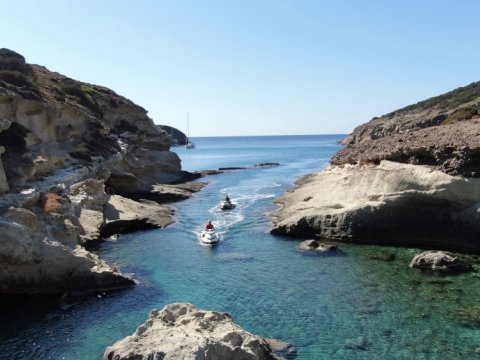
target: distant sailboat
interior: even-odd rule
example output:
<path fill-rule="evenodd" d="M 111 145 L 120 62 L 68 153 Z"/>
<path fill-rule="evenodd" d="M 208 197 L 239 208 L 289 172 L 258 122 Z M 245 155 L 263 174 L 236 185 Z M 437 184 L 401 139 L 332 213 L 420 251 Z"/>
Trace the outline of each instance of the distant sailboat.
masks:
<path fill-rule="evenodd" d="M 187 130 L 186 143 L 185 148 L 187 149 L 191 149 L 195 148 L 195 144 L 194 143 L 190 141 L 189 136 L 189 113 L 187 113 Z"/>

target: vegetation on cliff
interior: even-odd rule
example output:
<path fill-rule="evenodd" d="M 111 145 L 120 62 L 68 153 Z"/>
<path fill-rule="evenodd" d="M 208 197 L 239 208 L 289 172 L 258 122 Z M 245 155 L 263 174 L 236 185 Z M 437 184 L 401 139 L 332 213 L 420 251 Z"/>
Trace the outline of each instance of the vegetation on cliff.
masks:
<path fill-rule="evenodd" d="M 467 177 L 480 177 L 480 82 L 476 82 L 467 86 L 459 88 L 442 95 L 428 99 L 373 119 L 369 122 L 359 126 L 342 142 L 348 146 L 333 156 L 331 163 L 337 165 L 341 164 L 372 163 L 377 164 L 382 160 L 386 160 L 421 165 L 427 165 L 453 175 L 461 174 Z"/>

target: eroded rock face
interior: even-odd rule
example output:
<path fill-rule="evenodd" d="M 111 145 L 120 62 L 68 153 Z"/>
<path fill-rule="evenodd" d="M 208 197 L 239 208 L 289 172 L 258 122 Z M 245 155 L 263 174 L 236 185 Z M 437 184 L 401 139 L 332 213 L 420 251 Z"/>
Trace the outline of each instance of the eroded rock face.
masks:
<path fill-rule="evenodd" d="M 276 200 L 283 207 L 274 214 L 274 228 L 271 233 L 301 237 L 315 236 L 340 240 L 402 244 L 448 245 L 461 249 L 480 250 L 480 180 L 448 175 L 425 166 L 411 165 L 383 161 L 378 165 L 365 166 L 357 165 L 332 166 L 317 174 L 302 179 L 301 185 Z"/>
<path fill-rule="evenodd" d="M 157 183 L 175 183 L 183 181 L 186 173 L 181 171 L 180 160 L 176 154 L 169 151 L 172 139 L 166 132 L 156 127 L 143 108 L 107 88 L 74 80 L 40 66 L 27 64 L 23 56 L 6 49 L 0 49 L 0 177 L 0 224 L 2 236 L 0 243 L 0 293 L 56 293 L 114 288 L 132 284 L 131 280 L 77 245 L 100 239 L 102 228 L 106 223 L 104 211 L 110 198 L 105 191 L 105 183 L 110 194 L 125 192 L 151 192 Z M 121 219 L 127 222 L 136 219 Z"/>
<path fill-rule="evenodd" d="M 107 88 L 74 80 L 40 66 L 27 64 L 24 58 L 19 55 L 15 59 L 9 58 L 9 63 L 15 62 L 13 71 L 22 84 L 4 77 L 0 78 L 0 120 L 12 124 L 0 134 L 0 145 L 5 147 L 4 166 L 7 180 L 11 188 L 22 187 L 33 180 L 37 180 L 57 169 L 79 164 L 102 163 L 112 169 L 113 183 L 117 174 L 127 173 L 137 178 L 136 182 L 145 188 L 159 182 L 178 182 L 181 168 L 178 156 L 169 151 L 173 139 L 165 131 L 157 127 L 147 115 L 146 110 Z M 106 161 L 116 154 L 120 155 L 115 162 Z M 4 48 L 0 55 L 0 63 L 5 55 Z"/>
<path fill-rule="evenodd" d="M 67 292 L 76 293 L 121 288 L 133 285 L 133 281 L 130 277 L 123 275 L 93 254 L 78 246 L 71 248 L 49 238 L 47 233 L 39 225 L 36 215 L 27 209 L 19 208 L 11 208 L 4 215 L 0 221 L 0 231 L 2 238 L 0 245 L 0 293 L 7 294 L 61 294 Z"/>
<path fill-rule="evenodd" d="M 107 348 L 104 354 L 104 359 L 108 360 L 159 359 L 179 359 L 186 360 L 203 359 L 218 360 L 222 359 L 237 360 L 259 359 L 272 360 L 276 358 L 265 340 L 242 329 L 234 322 L 229 314 L 212 311 L 201 310 L 190 304 L 178 303 L 166 305 L 162 310 L 153 310 L 146 322 L 138 327 L 134 334 L 119 341 Z"/>
<path fill-rule="evenodd" d="M 125 233 L 137 230 L 152 229 L 165 227 L 173 222 L 173 210 L 168 206 L 162 205 L 152 202 L 140 202 L 117 195 L 111 195 L 105 207 L 105 223 L 102 225 L 101 232 L 102 237 L 108 237 L 115 234 Z"/>

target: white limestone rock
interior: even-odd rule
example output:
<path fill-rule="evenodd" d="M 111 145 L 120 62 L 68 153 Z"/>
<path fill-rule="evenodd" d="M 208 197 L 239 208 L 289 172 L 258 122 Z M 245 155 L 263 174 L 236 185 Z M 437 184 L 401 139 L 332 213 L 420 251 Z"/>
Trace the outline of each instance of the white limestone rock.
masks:
<path fill-rule="evenodd" d="M 95 255 L 80 247 L 72 249 L 56 241 L 49 240 L 38 225 L 35 214 L 25 209 L 18 209 L 12 208 L 0 220 L 0 232 L 2 236 L 0 243 L 0 293 L 9 294 L 55 294 L 96 291 L 120 288 L 133 285 L 133 280 L 129 277 L 123 275 L 100 259 Z"/>
<path fill-rule="evenodd" d="M 234 323 L 230 315 L 226 313 L 201 310 L 190 304 L 180 303 L 166 305 L 162 310 L 153 310 L 146 322 L 138 327 L 134 334 L 118 341 L 106 349 L 104 356 L 105 360 L 161 359 L 178 360 L 200 359 L 211 360 L 255 360 L 277 359 L 264 339 L 247 332 Z"/>
<path fill-rule="evenodd" d="M 144 202 L 140 202 L 117 195 L 110 195 L 104 211 L 105 219 L 105 224 L 102 226 L 101 233 L 103 237 L 108 237 L 112 235 L 131 231 L 166 227 L 173 222 L 173 211 L 171 207 L 167 205 L 161 205 L 157 203 L 149 201 Z"/>
<path fill-rule="evenodd" d="M 449 252 L 443 251 L 426 251 L 419 254 L 414 257 L 408 267 L 426 270 L 438 273 L 451 274 L 461 273 L 470 271 L 474 271 L 473 270 L 472 266 L 461 261 L 458 257 L 453 254 Z"/>
<path fill-rule="evenodd" d="M 282 207 L 272 214 L 275 227 L 271 233 L 302 237 L 316 236 L 338 240 L 347 240 L 404 244 L 447 245 L 470 250 L 480 250 L 480 189 L 480 179 L 465 178 L 461 176 L 451 176 L 424 166 L 404 164 L 383 161 L 378 165 L 353 165 L 331 166 L 319 173 L 305 177 L 299 181 L 297 186 L 275 201 Z"/>

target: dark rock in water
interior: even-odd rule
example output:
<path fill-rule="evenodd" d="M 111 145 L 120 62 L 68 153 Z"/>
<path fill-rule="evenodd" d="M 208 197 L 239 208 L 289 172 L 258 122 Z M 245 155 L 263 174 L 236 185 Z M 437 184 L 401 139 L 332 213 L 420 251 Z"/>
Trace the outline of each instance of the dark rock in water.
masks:
<path fill-rule="evenodd" d="M 272 162 L 267 162 L 265 163 L 259 163 L 254 165 L 254 167 L 271 167 L 278 166 L 281 164 Z"/>
<path fill-rule="evenodd" d="M 437 274 L 457 274 L 472 271 L 474 270 L 472 266 L 463 262 L 457 257 L 455 257 L 452 253 L 441 251 L 426 251 L 414 257 L 409 266 L 413 268 L 417 268 L 426 271 L 430 271 Z"/>
<path fill-rule="evenodd" d="M 308 251 L 314 251 L 324 253 L 324 252 L 328 252 L 337 251 L 338 249 L 336 245 L 328 244 L 319 242 L 315 240 L 304 240 L 299 246 L 299 250 Z"/>
<path fill-rule="evenodd" d="M 204 169 L 206 170 L 202 170 L 194 172 L 194 174 L 197 174 L 201 176 L 199 177 L 204 177 L 210 175 L 215 175 L 223 173 L 224 172 L 220 170 L 210 169 Z"/>
<path fill-rule="evenodd" d="M 368 255 L 369 258 L 371 259 L 385 261 L 393 261 L 396 259 L 396 255 L 394 253 L 382 252 L 376 252 Z"/>
<path fill-rule="evenodd" d="M 245 167 L 221 167 L 217 170 L 221 171 L 232 170 L 239 170 L 248 169 Z"/>

